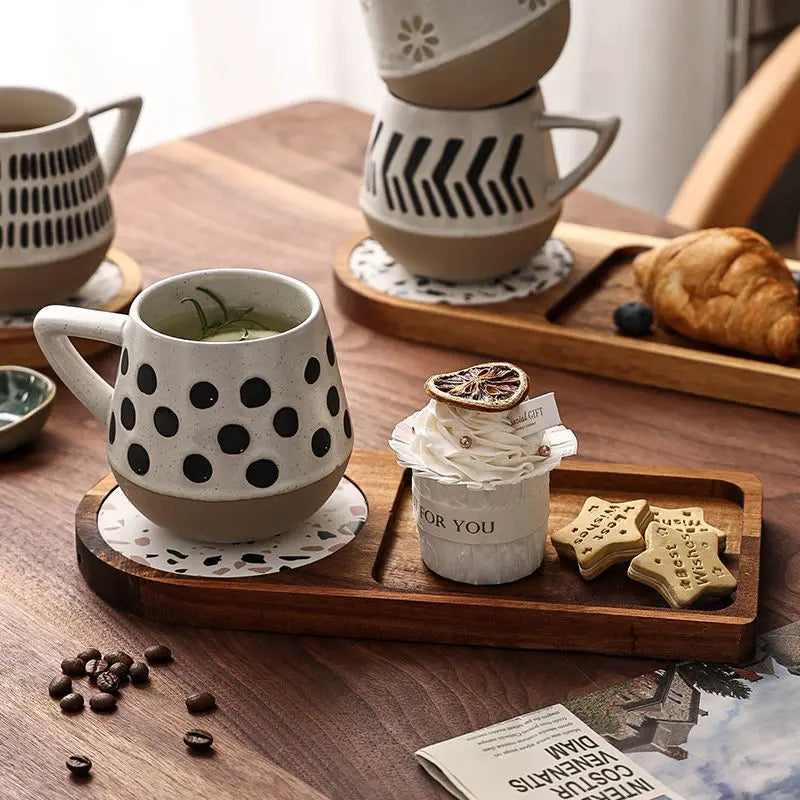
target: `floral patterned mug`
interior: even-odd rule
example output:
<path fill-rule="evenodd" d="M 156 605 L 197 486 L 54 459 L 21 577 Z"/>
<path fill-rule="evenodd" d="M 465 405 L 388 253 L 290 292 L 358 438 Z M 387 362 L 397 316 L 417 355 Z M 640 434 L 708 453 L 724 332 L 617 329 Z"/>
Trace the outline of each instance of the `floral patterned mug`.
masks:
<path fill-rule="evenodd" d="M 570 0 L 360 0 L 380 75 L 394 95 L 416 104 L 438 108 L 470 109 L 500 104 L 520 95 L 535 85 L 557 60 L 566 41 L 570 20 Z"/>
<path fill-rule="evenodd" d="M 289 277 L 259 270 L 221 269 L 186 273 L 154 284 L 136 298 L 128 316 L 65 306 L 49 306 L 38 313 L 33 326 L 38 341 L 52 367 L 90 412 L 107 427 L 107 458 L 123 493 L 146 518 L 185 538 L 206 541 L 240 541 L 265 538 L 289 529 L 318 510 L 335 490 L 352 453 L 353 431 L 330 332 L 319 297 L 309 286 Z M 262 338 L 194 340 L 175 333 L 195 318 L 184 298 L 201 296 L 197 289 L 224 299 L 226 308 L 264 314 L 283 321 L 278 333 Z M 123 349 L 113 388 L 82 359 L 68 339 L 72 335 L 116 344 Z M 219 309 L 205 297 L 204 320 L 210 325 Z"/>

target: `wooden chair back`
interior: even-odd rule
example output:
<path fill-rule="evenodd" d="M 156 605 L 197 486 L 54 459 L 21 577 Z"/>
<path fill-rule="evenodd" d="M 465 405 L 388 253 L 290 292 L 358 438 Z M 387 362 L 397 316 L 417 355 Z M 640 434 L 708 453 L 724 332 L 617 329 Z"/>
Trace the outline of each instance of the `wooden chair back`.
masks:
<path fill-rule="evenodd" d="M 800 148 L 800 26 L 797 26 L 760 67 L 725 114 L 678 191 L 668 215 L 669 221 L 694 229 L 715 226 L 747 225 L 767 192 L 792 157 Z"/>

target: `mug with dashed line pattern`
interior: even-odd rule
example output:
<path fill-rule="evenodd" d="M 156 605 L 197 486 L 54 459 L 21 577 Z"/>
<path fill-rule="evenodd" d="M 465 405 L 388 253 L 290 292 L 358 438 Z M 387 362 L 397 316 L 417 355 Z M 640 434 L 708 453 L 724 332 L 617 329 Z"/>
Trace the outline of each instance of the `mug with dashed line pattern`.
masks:
<path fill-rule="evenodd" d="M 36 309 L 46 304 L 65 300 L 82 286 L 102 262 L 114 236 L 115 224 L 108 188 L 123 159 L 142 106 L 141 97 L 131 97 L 84 112 L 73 100 L 56 92 L 26 87 L 0 87 L 0 311 L 20 311 Z M 120 113 L 105 148 L 98 152 L 90 125 L 90 118 L 116 108 Z"/>

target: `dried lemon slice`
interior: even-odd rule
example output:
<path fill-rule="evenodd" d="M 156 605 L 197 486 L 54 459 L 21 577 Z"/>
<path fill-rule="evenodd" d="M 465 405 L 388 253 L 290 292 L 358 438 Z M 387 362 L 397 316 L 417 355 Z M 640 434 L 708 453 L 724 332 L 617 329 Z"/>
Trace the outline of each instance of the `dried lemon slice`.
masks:
<path fill-rule="evenodd" d="M 526 397 L 528 390 L 528 378 L 525 372 L 511 363 L 503 362 L 490 362 L 472 366 L 455 372 L 434 375 L 427 380 L 425 387 L 427 394 L 439 401 L 452 405 L 482 411 L 496 412 L 509 410 L 520 404 Z"/>

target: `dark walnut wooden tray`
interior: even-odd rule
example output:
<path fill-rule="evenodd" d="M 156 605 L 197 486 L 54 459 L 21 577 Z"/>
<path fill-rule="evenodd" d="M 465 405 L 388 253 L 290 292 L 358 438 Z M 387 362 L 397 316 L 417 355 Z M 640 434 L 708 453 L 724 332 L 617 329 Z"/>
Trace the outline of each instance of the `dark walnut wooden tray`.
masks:
<path fill-rule="evenodd" d="M 171 623 L 238 629 L 540 649 L 557 649 L 656 657 L 734 661 L 748 657 L 754 646 L 761 532 L 762 483 L 753 475 L 737 472 L 606 464 L 570 461 L 551 474 L 551 532 L 571 520 L 591 493 L 613 501 L 644 497 L 656 505 L 671 507 L 700 505 L 710 523 L 728 532 L 728 544 L 723 560 L 740 582 L 736 594 L 703 609 L 671 610 L 656 592 L 627 578 L 624 566 L 616 566 L 592 582 L 584 582 L 573 563 L 560 560 L 549 543 L 545 562 L 533 576 L 501 587 L 474 587 L 439 578 L 422 564 L 412 509 L 409 473 L 398 467 L 391 451 L 355 451 L 347 472 L 368 497 L 369 517 L 361 532 L 344 548 L 312 566 L 269 576 L 209 579 L 166 574 L 132 561 L 109 549 L 97 531 L 97 513 L 103 499 L 116 486 L 111 475 L 99 482 L 81 501 L 76 520 L 77 561 L 86 581 L 104 600 L 121 609 Z"/>
<path fill-rule="evenodd" d="M 636 254 L 666 241 L 655 237 L 560 222 L 554 232 L 573 252 L 576 264 L 563 282 L 540 294 L 503 303 L 464 307 L 424 304 L 379 293 L 359 281 L 349 268 L 349 254 L 363 235 L 344 244 L 336 254 L 334 266 L 338 302 L 347 315 L 366 326 L 393 336 L 515 360 L 582 372 L 768 408 L 800 413 L 800 363 L 784 365 L 697 343 L 657 324 L 651 336 L 638 339 L 616 334 L 612 319 L 613 310 L 623 302 L 643 299 L 630 266 Z M 791 269 L 800 270 L 799 262 L 789 262 Z"/>

